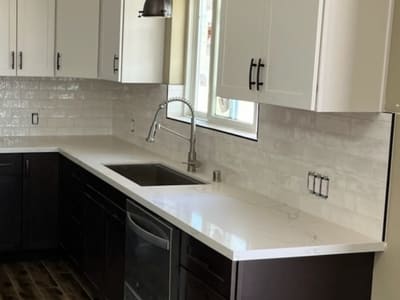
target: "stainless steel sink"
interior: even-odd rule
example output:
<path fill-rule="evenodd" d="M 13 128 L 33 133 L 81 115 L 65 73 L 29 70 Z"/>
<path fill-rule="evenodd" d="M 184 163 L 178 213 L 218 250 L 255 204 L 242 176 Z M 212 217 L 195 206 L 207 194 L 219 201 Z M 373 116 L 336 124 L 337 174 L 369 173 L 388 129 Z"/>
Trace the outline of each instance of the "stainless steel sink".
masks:
<path fill-rule="evenodd" d="M 128 165 L 105 165 L 110 169 L 131 180 L 141 186 L 155 186 L 178 185 L 191 185 L 204 184 L 204 183 L 167 167 L 161 164 L 132 164 Z"/>

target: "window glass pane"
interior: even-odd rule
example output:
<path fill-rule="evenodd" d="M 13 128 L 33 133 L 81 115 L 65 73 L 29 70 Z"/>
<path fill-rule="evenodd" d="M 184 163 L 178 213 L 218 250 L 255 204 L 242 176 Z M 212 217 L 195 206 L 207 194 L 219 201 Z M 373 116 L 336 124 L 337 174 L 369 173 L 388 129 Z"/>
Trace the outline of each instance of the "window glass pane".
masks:
<path fill-rule="evenodd" d="M 190 17 L 188 36 L 189 44 L 188 46 L 186 82 L 180 93 L 193 103 L 199 123 L 208 128 L 213 128 L 235 134 L 253 138 L 257 133 L 257 123 L 258 105 L 255 103 L 233 99 L 225 99 L 215 96 L 216 92 L 219 43 L 219 26 L 221 9 L 219 0 L 195 0 L 190 2 L 192 15 Z M 178 118 L 190 116 L 188 108 L 180 103 L 178 103 L 168 108 L 168 116 Z"/>
<path fill-rule="evenodd" d="M 238 109 L 235 118 L 235 120 L 245 123 L 253 124 L 254 123 L 255 115 L 255 104 L 251 102 L 245 101 L 237 101 L 236 100 Z"/>
<path fill-rule="evenodd" d="M 255 117 L 255 105 L 257 104 L 251 102 L 238 100 L 228 99 L 217 97 L 215 105 L 215 110 L 214 115 L 217 117 L 223 118 L 248 124 L 253 124 Z"/>
<path fill-rule="evenodd" d="M 198 64 L 197 79 L 196 81 L 198 86 L 196 93 L 196 105 L 195 110 L 206 114 L 208 110 L 209 84 L 210 82 L 210 71 L 211 51 L 212 31 L 213 9 L 213 0 L 200 0 L 199 27 L 198 50 L 198 59 L 197 66 Z"/>

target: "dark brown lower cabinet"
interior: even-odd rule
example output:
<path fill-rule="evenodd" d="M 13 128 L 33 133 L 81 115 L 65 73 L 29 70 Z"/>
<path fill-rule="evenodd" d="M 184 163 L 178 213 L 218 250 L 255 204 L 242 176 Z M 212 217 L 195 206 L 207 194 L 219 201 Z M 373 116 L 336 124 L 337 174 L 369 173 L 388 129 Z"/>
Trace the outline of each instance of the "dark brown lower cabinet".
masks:
<path fill-rule="evenodd" d="M 218 300 L 222 299 L 231 300 L 326 300 L 370 300 L 374 257 L 374 253 L 323 256 L 233 262 L 187 234 L 182 234 L 181 248 L 180 295 L 180 300 Z"/>
<path fill-rule="evenodd" d="M 101 203 L 93 196 L 88 193 L 85 193 L 86 197 L 85 202 L 84 227 L 83 231 L 84 241 L 84 260 L 83 269 L 87 276 L 97 289 L 99 292 L 103 289 L 105 281 L 105 272 L 106 242 L 105 235 L 106 217 L 103 204 Z"/>
<path fill-rule="evenodd" d="M 76 167 L 73 163 L 66 159 L 61 158 L 60 167 L 61 165 L 60 180 L 60 207 L 59 211 L 60 219 L 60 245 L 65 251 L 76 266 L 83 266 L 83 228 L 84 196 L 84 173 L 81 169 Z"/>
<path fill-rule="evenodd" d="M 61 206 L 60 210 L 61 236 L 61 245 L 65 252 L 72 260 L 76 267 L 85 273 L 87 278 L 96 290 L 99 299 L 116 300 L 124 300 L 125 252 L 125 239 L 126 197 L 107 184 L 76 165 L 67 159 L 61 158 Z"/>
<path fill-rule="evenodd" d="M 38 154 L 0 154 L 0 251 L 10 253 L 37 250 L 50 250 L 58 248 L 58 177 L 59 173 L 58 162 L 58 154 L 54 153 L 42 153 Z"/>
<path fill-rule="evenodd" d="M 40 153 L 36 154 L 23 154 L 23 170 L 24 174 L 23 187 L 23 201 L 22 212 L 23 224 L 22 228 L 23 238 L 23 246 L 24 250 L 42 250 L 57 249 L 59 244 L 58 239 L 59 234 L 58 229 L 58 201 L 59 169 L 59 155 L 56 153 Z"/>
<path fill-rule="evenodd" d="M 21 216 L 22 206 L 22 156 L 18 154 L 2 154 L 0 157 L 0 252 L 14 251 L 20 249 L 22 240 L 21 236 L 22 224 Z"/>
<path fill-rule="evenodd" d="M 117 300 L 124 300 L 126 196 L 67 159 L 61 157 L 60 206 L 58 201 L 59 173 L 59 155 L 52 153 L 38 154 L 0 154 L 0 252 L 10 252 L 24 250 L 46 250 L 56 248 L 60 244 L 77 268 L 81 269 L 98 292 L 98 299 Z M 173 252 L 172 282 L 179 282 L 179 296 L 172 295 L 173 300 L 284 300 L 370 300 L 374 257 L 372 253 L 234 262 L 189 235 L 182 232 L 180 240 L 180 251 Z"/>
<path fill-rule="evenodd" d="M 370 253 L 362 254 L 337 255 L 297 258 L 264 260 L 260 261 L 251 261 L 238 264 L 237 283 L 237 292 L 236 299 L 248 300 L 253 299 L 298 300 L 369 300 L 371 296 L 372 276 L 373 269 L 374 255 Z"/>
<path fill-rule="evenodd" d="M 180 272 L 180 299 L 191 300 L 225 300 L 230 299 L 223 297 L 206 285 L 203 281 L 196 277 L 185 269 L 186 268 L 181 267 Z"/>
<path fill-rule="evenodd" d="M 106 260 L 105 265 L 106 269 L 105 274 L 105 295 L 107 300 L 120 300 L 124 299 L 125 262 L 125 213 L 114 213 L 112 214 L 107 214 L 106 227 Z"/>

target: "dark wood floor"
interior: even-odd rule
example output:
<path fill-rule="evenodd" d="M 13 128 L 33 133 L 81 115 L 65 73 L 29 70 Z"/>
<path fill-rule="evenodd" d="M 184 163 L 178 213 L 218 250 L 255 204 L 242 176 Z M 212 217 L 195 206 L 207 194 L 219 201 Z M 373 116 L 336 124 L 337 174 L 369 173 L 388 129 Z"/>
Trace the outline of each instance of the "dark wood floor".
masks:
<path fill-rule="evenodd" d="M 38 300 L 88 300 L 92 299 L 91 294 L 84 284 L 82 284 L 77 275 L 67 263 L 61 260 L 46 260 L 44 261 L 14 262 L 0 264 L 0 300 Z"/>

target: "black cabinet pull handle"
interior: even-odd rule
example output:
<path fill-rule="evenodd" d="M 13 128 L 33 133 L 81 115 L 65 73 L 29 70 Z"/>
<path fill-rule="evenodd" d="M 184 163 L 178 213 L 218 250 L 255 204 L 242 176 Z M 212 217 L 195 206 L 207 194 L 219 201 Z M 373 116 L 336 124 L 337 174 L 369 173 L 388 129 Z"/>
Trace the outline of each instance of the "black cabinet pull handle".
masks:
<path fill-rule="evenodd" d="M 3 168 L 10 167 L 14 164 L 10 163 L 0 163 L 0 168 Z"/>
<path fill-rule="evenodd" d="M 255 63 L 255 59 L 253 58 L 252 58 L 250 63 L 249 74 L 249 90 L 252 90 L 254 85 L 256 84 L 255 80 L 254 82 L 252 77 L 253 73 L 253 68 L 257 66 Z"/>
<path fill-rule="evenodd" d="M 26 159 L 25 162 L 25 176 L 28 177 L 30 176 L 30 163 L 29 159 Z"/>
<path fill-rule="evenodd" d="M 136 234 L 136 236 L 144 240 L 154 246 L 160 248 L 164 250 L 170 250 L 170 240 L 163 237 L 161 237 L 147 229 L 152 228 L 157 228 L 157 225 L 153 223 L 149 220 L 145 218 L 138 215 L 127 212 L 127 225 L 129 229 Z M 146 227 L 143 227 L 138 224 L 136 219 L 138 219 L 144 224 L 146 224 Z M 162 232 L 162 230 L 157 229 L 154 231 L 158 231 Z"/>
<path fill-rule="evenodd" d="M 118 70 L 118 63 L 119 57 L 116 55 L 114 55 L 113 62 L 113 72 L 114 74 L 118 72 L 119 68 Z"/>
<path fill-rule="evenodd" d="M 60 64 L 61 56 L 60 52 L 57 52 L 57 56 L 56 67 L 57 71 L 59 71 L 61 67 L 61 62 Z"/>
<path fill-rule="evenodd" d="M 11 54 L 11 61 L 12 59 L 11 66 L 12 70 L 15 70 L 15 51 L 12 51 Z"/>
<path fill-rule="evenodd" d="M 19 61 L 20 59 L 19 64 L 19 69 L 22 70 L 23 68 L 23 53 L 24 52 L 20 51 L 19 56 Z"/>
<path fill-rule="evenodd" d="M 266 65 L 262 63 L 262 59 L 260 58 L 258 62 L 257 71 L 257 91 L 260 91 L 262 85 L 263 87 L 264 83 L 265 82 L 261 82 L 260 79 L 261 68 L 264 68 L 265 66 Z"/>

